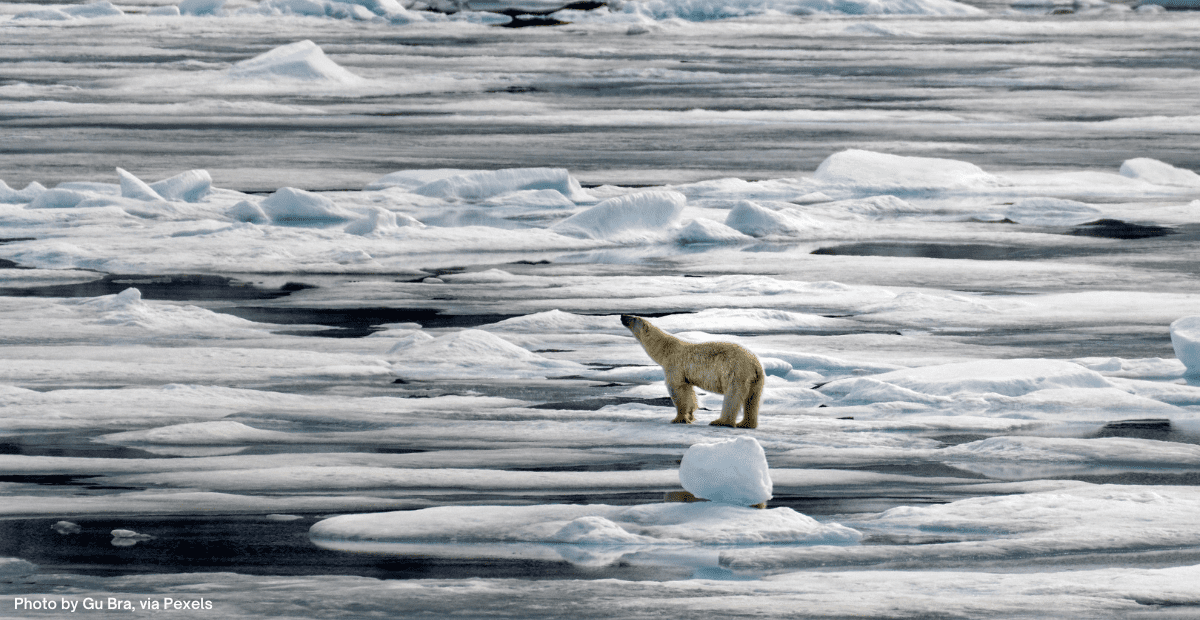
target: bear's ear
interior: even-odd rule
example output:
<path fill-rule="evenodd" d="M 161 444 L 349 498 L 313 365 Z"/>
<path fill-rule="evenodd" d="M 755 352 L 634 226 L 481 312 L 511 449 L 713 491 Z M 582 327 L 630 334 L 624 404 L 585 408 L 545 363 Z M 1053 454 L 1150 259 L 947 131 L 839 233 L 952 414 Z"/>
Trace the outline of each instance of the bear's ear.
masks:
<path fill-rule="evenodd" d="M 637 320 L 637 316 L 627 315 L 621 315 L 620 319 L 623 325 L 628 328 L 632 329 Z"/>

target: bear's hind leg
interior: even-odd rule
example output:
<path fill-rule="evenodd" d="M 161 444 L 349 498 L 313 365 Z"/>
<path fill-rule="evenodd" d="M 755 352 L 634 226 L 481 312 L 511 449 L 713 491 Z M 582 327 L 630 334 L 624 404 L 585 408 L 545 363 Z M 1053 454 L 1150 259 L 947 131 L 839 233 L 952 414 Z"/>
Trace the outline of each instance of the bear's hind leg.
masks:
<path fill-rule="evenodd" d="M 669 394 L 677 410 L 677 416 L 670 422 L 677 423 L 691 424 L 694 420 L 694 413 L 698 405 L 694 390 L 691 385 L 684 384 L 679 386 L 668 385 Z"/>
<path fill-rule="evenodd" d="M 724 396 L 722 408 L 722 412 L 719 418 L 710 422 L 710 425 L 719 426 L 734 427 L 736 422 L 739 410 L 742 408 L 742 400 L 740 392 L 731 390 Z"/>
<path fill-rule="evenodd" d="M 758 412 L 760 405 L 762 391 L 761 386 L 751 387 L 749 395 L 745 398 L 743 406 L 743 417 L 742 422 L 738 423 L 736 427 L 752 429 L 757 428 L 758 422 Z"/>

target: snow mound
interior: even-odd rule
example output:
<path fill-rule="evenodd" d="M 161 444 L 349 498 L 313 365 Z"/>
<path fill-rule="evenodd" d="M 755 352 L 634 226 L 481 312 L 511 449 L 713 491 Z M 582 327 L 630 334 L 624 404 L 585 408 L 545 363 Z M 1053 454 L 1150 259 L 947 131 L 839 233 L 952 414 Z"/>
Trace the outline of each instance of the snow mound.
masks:
<path fill-rule="evenodd" d="M 1170 326 L 1172 344 L 1177 358 L 1186 366 L 1188 374 L 1200 374 L 1200 316 L 1193 316 L 1179 319 L 1173 322 Z"/>
<path fill-rule="evenodd" d="M 997 394 L 1008 396 L 1022 396 L 1036 391 L 1050 389 L 1111 388 L 1112 384 L 1101 375 L 1076 363 L 1047 359 L 1017 359 L 1013 360 L 985 360 L 912 368 L 876 375 L 873 379 L 927 395 L 946 396 L 964 393 Z M 828 384 L 821 390 L 827 393 L 837 393 L 843 384 L 853 384 L 854 378 Z"/>
<path fill-rule="evenodd" d="M 353 222 L 344 228 L 345 233 L 363 236 L 383 236 L 394 233 L 404 227 L 425 228 L 424 224 L 408 215 L 398 214 L 380 207 L 372 207 L 365 218 Z"/>
<path fill-rule="evenodd" d="M 243 200 L 228 209 L 225 213 L 226 216 L 235 221 L 257 224 L 266 224 L 270 223 L 271 219 L 259 205 L 249 201 Z"/>
<path fill-rule="evenodd" d="M 822 14 L 865 15 L 973 15 L 982 13 L 979 9 L 949 0 L 640 0 L 626 3 L 624 11 L 658 20 L 677 18 L 692 21 L 703 21 L 759 15 L 774 12 L 799 15 Z"/>
<path fill-rule="evenodd" d="M 795 209 L 772 210 L 752 201 L 742 200 L 730 211 L 725 222 L 726 226 L 741 233 L 755 237 L 765 237 L 779 235 L 786 235 L 823 230 L 827 227 L 816 219 Z"/>
<path fill-rule="evenodd" d="M 235 421 L 218 420 L 214 421 L 181 424 L 145 430 L 106 434 L 97 439 L 103 442 L 114 444 L 158 444 L 181 445 L 224 445 L 232 443 L 244 443 L 269 442 L 289 435 L 285 433 L 257 429 Z"/>
<path fill-rule="evenodd" d="M 357 214 L 337 206 L 331 199 L 308 191 L 286 187 L 278 190 L 263 200 L 259 206 L 272 223 L 279 225 L 302 226 L 317 226 L 341 223 L 357 219 Z"/>
<path fill-rule="evenodd" d="M 993 186 L 999 184 L 999 180 L 973 164 L 966 162 L 946 159 L 902 156 L 852 149 L 831 155 L 822 162 L 814 174 L 816 180 L 825 184 L 894 192 L 922 192 L 952 189 L 961 189 Z"/>
<path fill-rule="evenodd" d="M 44 186 L 36 182 L 31 182 L 22 190 L 16 190 L 8 186 L 4 181 L 0 180 L 0 203 L 13 204 L 30 203 L 47 190 Z"/>
<path fill-rule="evenodd" d="M 633 506 L 583 505 L 499 506 L 470 506 L 438 507 L 412 511 L 343 515 L 323 520 L 313 525 L 308 534 L 316 541 L 353 541 L 511 543 L 618 545 L 748 545 L 784 543 L 816 545 L 821 544 L 843 545 L 855 544 L 862 538 L 859 532 L 837 524 L 822 524 L 787 507 L 765 510 L 713 503 L 671 503 Z"/>
<path fill-rule="evenodd" d="M 738 243 L 753 241 L 749 236 L 725 224 L 707 219 L 702 218 L 693 220 L 677 232 L 675 239 L 681 245 L 703 244 Z"/>
<path fill-rule="evenodd" d="M 939 505 L 897 507 L 870 519 L 871 527 L 892 532 L 934 531 L 948 535 L 960 534 L 971 537 L 1020 535 L 1021 554 L 1033 548 L 1048 554 L 1068 550 L 1144 550 L 1157 547 L 1176 548 L 1200 542 L 1194 524 L 1196 511 L 1200 509 L 1200 493 L 1193 487 L 1148 487 L 1109 485 L 1083 485 L 1064 489 L 1005 496 L 972 498 Z"/>
<path fill-rule="evenodd" d="M 755 438 L 747 436 L 739 437 L 714 443 L 702 443 L 691 446 L 684 454 L 679 471 L 680 482 L 685 489 L 697 497 L 716 502 L 740 506 L 751 506 L 765 502 L 771 498 L 773 489 L 764 450 Z"/>
<path fill-rule="evenodd" d="M 1121 175 L 1159 185 L 1176 186 L 1200 186 L 1200 175 L 1190 170 L 1182 169 L 1160 161 L 1148 158 L 1136 158 L 1125 161 L 1120 168 Z"/>
<path fill-rule="evenodd" d="M 402 359 L 393 365 L 393 370 L 402 377 L 415 378 L 488 376 L 497 377 L 523 377 L 573 374 L 583 371 L 586 367 L 575 362 L 550 359 L 531 352 L 489 332 L 471 328 L 423 342 L 418 342 L 398 352 L 402 354 Z"/>
<path fill-rule="evenodd" d="M 1131 394 L 1116 387 L 1099 374 L 1072 362 L 1043 359 L 1017 359 L 1013 360 L 985 360 L 905 369 L 868 377 L 845 378 L 830 382 L 820 388 L 821 393 L 840 399 L 839 405 L 891 403 L 906 403 L 919 407 L 954 410 L 958 412 L 1019 411 L 1023 417 L 1069 411 L 1076 413 L 1106 411 L 1118 409 L 1165 410 L 1171 406 Z"/>
<path fill-rule="evenodd" d="M 484 171 L 440 178 L 413 189 L 414 193 L 446 200 L 479 201 L 512 192 L 531 190 L 555 190 L 571 201 L 577 203 L 594 201 L 566 169 L 554 168 L 519 168 L 493 171 Z M 394 177 L 388 182 L 390 175 L 375 182 L 372 186 L 385 182 L 401 183 L 405 177 Z"/>
<path fill-rule="evenodd" d="M 555 224 L 551 229 L 561 234 L 585 238 L 611 240 L 624 237 L 658 233 L 678 220 L 686 204 L 686 198 L 683 194 L 672 191 L 647 191 L 611 198 Z"/>
<path fill-rule="evenodd" d="M 624 330 L 619 321 L 619 317 L 615 315 L 582 315 L 570 313 L 557 309 L 503 320 L 487 326 L 488 329 L 519 332 L 538 333 L 584 333 L 600 331 L 615 331 Z"/>
<path fill-rule="evenodd" d="M 345 85 L 361 84 L 365 79 L 348 71 L 335 63 L 325 55 L 322 49 L 310 40 L 305 40 L 278 47 L 247 60 L 236 63 L 228 72 L 229 77 L 240 80 L 287 80 Z"/>
<path fill-rule="evenodd" d="M 1038 226 L 1075 226 L 1104 217 L 1101 211 L 1082 202 L 1064 199 L 1038 197 L 1017 200 L 1003 212 L 1005 217 L 1017 223 Z"/>
<path fill-rule="evenodd" d="M 259 324 L 229 315 L 217 313 L 195 306 L 164 303 L 148 304 L 144 302 L 139 289 L 131 287 L 117 294 L 63 302 L 68 306 L 73 305 L 83 311 L 83 320 L 90 324 L 142 329 L 165 335 L 211 335 L 215 337 L 231 335 L 233 330 L 258 329 Z"/>

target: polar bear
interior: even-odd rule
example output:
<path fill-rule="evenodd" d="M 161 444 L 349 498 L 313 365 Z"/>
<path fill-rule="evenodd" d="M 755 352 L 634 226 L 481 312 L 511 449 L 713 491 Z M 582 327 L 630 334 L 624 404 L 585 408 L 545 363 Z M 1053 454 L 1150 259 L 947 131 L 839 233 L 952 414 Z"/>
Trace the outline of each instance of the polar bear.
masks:
<path fill-rule="evenodd" d="M 672 423 L 693 423 L 697 403 L 693 385 L 707 391 L 725 395 L 721 415 L 711 425 L 756 429 L 758 421 L 758 411 L 766 375 L 757 357 L 742 346 L 726 342 L 687 343 L 662 331 L 643 318 L 630 315 L 621 315 L 621 321 L 633 334 L 653 361 L 662 366 L 669 394 L 678 412 Z M 739 409 L 743 411 L 742 422 L 736 423 Z"/>

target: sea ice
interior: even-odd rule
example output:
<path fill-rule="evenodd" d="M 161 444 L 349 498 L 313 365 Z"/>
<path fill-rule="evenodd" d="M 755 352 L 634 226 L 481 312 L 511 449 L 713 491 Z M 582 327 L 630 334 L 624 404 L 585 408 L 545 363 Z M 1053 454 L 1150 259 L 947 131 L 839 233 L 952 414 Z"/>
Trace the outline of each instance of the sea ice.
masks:
<path fill-rule="evenodd" d="M 815 233 L 823 230 L 828 226 L 816 219 L 795 209 L 789 208 L 778 210 L 769 209 L 757 203 L 747 200 L 742 200 L 730 211 L 724 223 L 727 227 L 753 237 L 765 237 L 777 235 L 791 235 L 801 233 Z"/>
<path fill-rule="evenodd" d="M 576 374 L 586 369 L 583 365 L 572 361 L 551 359 L 531 352 L 489 332 L 475 329 L 466 329 L 429 340 L 418 340 L 405 348 L 393 347 L 391 354 L 396 358 L 393 369 L 401 378 L 506 377 L 550 376 Z"/>
<path fill-rule="evenodd" d="M 582 203 L 595 201 L 582 188 L 579 183 L 567 170 L 558 168 L 521 168 L 492 171 L 480 171 L 441 177 L 411 189 L 414 193 L 450 201 L 480 201 L 507 193 L 531 190 L 554 190 L 573 202 Z M 402 185 L 409 178 L 413 178 L 413 173 L 399 172 L 379 179 L 369 187 L 394 184 Z M 432 174 L 441 175 L 435 171 L 422 173 L 415 178 Z"/>
<path fill-rule="evenodd" d="M 346 515 L 321 520 L 310 529 L 310 537 L 319 542 L 355 541 L 495 543 L 514 542 L 552 544 L 647 545 L 753 545 L 786 543 L 812 545 L 844 545 L 857 543 L 861 537 L 857 531 L 835 524 L 824 524 L 787 508 L 763 510 L 712 503 L 667 503 L 631 506 L 587 505 L 481 506 L 438 507 L 415 511 Z"/>
<path fill-rule="evenodd" d="M 678 192 L 662 191 L 648 191 L 611 198 L 553 225 L 551 229 L 565 235 L 594 239 L 613 240 L 641 239 L 659 236 L 663 230 L 677 221 L 686 205 L 686 197 Z"/>
<path fill-rule="evenodd" d="M 1002 184 L 1001 180 L 969 162 L 945 159 L 902 156 L 852 149 L 830 155 L 816 170 L 814 177 L 819 182 L 836 187 L 840 186 L 878 193 L 883 192 L 924 193 L 955 189 L 979 189 Z"/>
<path fill-rule="evenodd" d="M 1120 168 L 1120 174 L 1129 177 L 1146 181 L 1158 185 L 1181 186 L 1187 186 L 1191 187 L 1200 186 L 1200 175 L 1190 170 L 1182 169 L 1160 161 L 1148 158 L 1136 158 L 1125 161 Z"/>
<path fill-rule="evenodd" d="M 329 198 L 323 195 L 289 187 L 278 189 L 258 205 L 274 224 L 298 226 L 318 226 L 345 222 L 357 219 L 357 214 L 340 207 Z"/>
<path fill-rule="evenodd" d="M 1176 356 L 1186 367 L 1189 374 L 1195 374 L 1200 373 L 1200 316 L 1183 317 L 1170 324 L 1171 340 Z"/>
<path fill-rule="evenodd" d="M 316 83 L 348 85 L 355 85 L 363 83 L 364 79 L 339 66 L 325 55 L 322 49 L 310 40 L 304 40 L 278 47 L 247 60 L 241 61 L 229 69 L 228 76 L 236 80 L 277 80 L 282 79 Z"/>
<path fill-rule="evenodd" d="M 731 439 L 712 443 L 699 443 L 691 446 L 684 455 L 679 470 L 679 478 L 683 488 L 698 497 L 716 502 L 741 506 L 751 506 L 766 502 L 772 497 L 772 483 L 764 450 L 757 440 L 749 436 L 742 436 Z"/>

